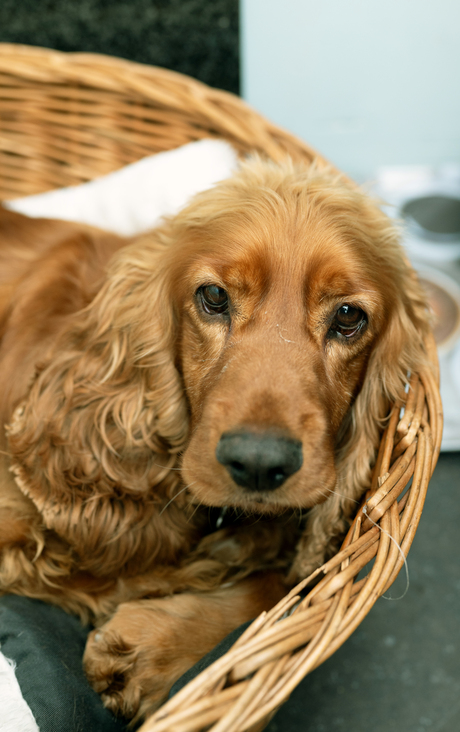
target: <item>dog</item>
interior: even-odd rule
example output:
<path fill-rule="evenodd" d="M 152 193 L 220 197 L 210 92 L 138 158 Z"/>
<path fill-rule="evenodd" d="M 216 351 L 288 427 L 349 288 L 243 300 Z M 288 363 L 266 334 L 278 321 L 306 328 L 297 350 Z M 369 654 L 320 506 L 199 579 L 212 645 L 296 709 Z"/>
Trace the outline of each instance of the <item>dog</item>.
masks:
<path fill-rule="evenodd" d="M 0 503 L 0 590 L 52 602 L 94 624 L 83 659 L 89 680 L 113 712 L 139 721 L 159 705 L 176 679 L 234 628 L 274 605 L 290 587 L 322 564 L 336 549 L 367 486 L 389 405 L 402 398 L 408 374 L 427 364 L 423 342 L 430 325 L 425 296 L 401 249 L 398 230 L 367 195 L 331 169 L 251 156 L 233 177 L 196 196 L 183 211 L 146 234 L 128 240 L 87 226 L 25 217 L 2 208 L 0 215 L 0 338 L 1 418 L 4 425 Z"/>

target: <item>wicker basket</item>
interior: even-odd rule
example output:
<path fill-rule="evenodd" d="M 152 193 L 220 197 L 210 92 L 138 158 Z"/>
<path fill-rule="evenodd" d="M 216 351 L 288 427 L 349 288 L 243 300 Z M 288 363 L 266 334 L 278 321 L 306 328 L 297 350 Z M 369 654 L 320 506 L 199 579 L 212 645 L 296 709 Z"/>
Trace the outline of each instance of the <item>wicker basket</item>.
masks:
<path fill-rule="evenodd" d="M 298 594 L 311 578 L 307 578 L 270 612 L 257 618 L 231 650 L 178 693 L 142 726 L 142 732 L 196 732 L 207 729 L 219 732 L 261 730 L 278 706 L 287 698 L 298 682 L 340 647 L 398 575 L 410 547 L 422 512 L 428 483 L 438 457 L 442 430 L 442 413 L 437 381 L 429 371 L 413 376 L 403 418 L 400 404 L 394 406 L 380 446 L 372 487 L 358 513 L 339 553 L 321 568 L 326 575 L 300 603 Z M 0 43 L 0 198 L 7 199 L 91 180 L 147 155 L 205 137 L 227 138 L 241 153 L 256 149 L 277 160 L 287 154 L 310 163 L 318 155 L 304 143 L 264 119 L 235 96 L 208 87 L 181 74 L 102 56 L 59 52 Z M 433 341 L 426 345 L 436 371 L 438 365 Z M 358 573 L 374 560 L 366 578 L 357 581 Z"/>

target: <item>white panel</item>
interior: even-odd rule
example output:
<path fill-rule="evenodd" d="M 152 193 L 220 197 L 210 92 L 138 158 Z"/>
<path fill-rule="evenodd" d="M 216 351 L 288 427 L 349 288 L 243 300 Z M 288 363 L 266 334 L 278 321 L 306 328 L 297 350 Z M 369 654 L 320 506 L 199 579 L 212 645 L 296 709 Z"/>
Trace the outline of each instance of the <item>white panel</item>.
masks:
<path fill-rule="evenodd" d="M 367 177 L 380 165 L 405 164 L 437 164 L 460 159 L 460 3 L 456 0 L 285 0 L 241 0 L 243 94 L 249 103 L 277 123 L 293 131 L 319 150 L 342 169 L 359 178 Z"/>

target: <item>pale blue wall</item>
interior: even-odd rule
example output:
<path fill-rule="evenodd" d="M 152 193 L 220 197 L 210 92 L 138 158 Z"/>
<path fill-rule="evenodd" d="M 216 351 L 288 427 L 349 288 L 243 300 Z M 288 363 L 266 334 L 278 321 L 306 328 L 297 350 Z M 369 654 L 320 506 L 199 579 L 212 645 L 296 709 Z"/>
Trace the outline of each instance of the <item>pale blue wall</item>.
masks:
<path fill-rule="evenodd" d="M 274 121 L 301 136 L 349 174 L 361 179 L 372 176 L 377 166 L 395 164 L 438 164 L 448 161 L 460 161 L 460 0 L 287 0 L 241 0 L 242 72 L 243 94 L 249 103 Z"/>

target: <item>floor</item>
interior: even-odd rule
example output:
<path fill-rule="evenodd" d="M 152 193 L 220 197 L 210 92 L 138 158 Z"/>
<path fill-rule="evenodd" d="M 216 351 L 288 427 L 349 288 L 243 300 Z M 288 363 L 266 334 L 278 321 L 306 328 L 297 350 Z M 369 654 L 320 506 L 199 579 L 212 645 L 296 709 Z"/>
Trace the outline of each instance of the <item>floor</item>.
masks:
<path fill-rule="evenodd" d="M 460 452 L 442 454 L 430 485 L 423 515 L 408 558 L 410 588 L 403 598 L 394 600 L 381 598 L 354 634 L 337 653 L 303 681 L 267 727 L 267 732 L 460 732 Z M 406 578 L 403 571 L 388 594 L 398 598 L 405 591 Z"/>

